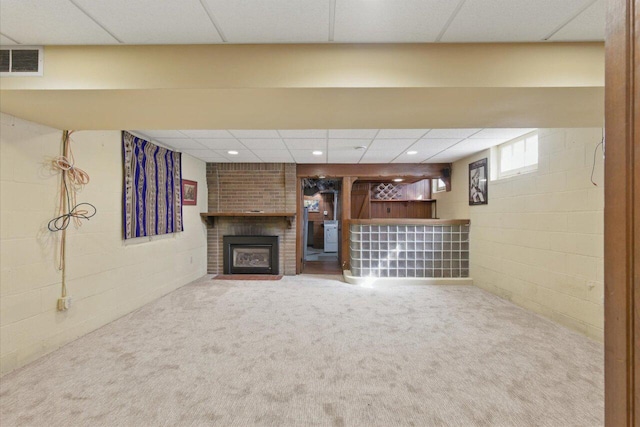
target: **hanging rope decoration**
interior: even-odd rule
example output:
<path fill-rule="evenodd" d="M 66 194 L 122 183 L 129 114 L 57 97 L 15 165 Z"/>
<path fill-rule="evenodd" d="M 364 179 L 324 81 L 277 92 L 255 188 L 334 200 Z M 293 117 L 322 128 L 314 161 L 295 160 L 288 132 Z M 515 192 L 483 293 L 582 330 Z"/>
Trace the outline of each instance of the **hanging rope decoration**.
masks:
<path fill-rule="evenodd" d="M 54 218 L 47 224 L 50 231 L 55 232 L 65 230 L 73 219 L 77 227 L 81 225 L 81 219 L 89 219 L 96 214 L 96 210 L 95 206 L 89 203 L 77 203 L 76 198 L 77 192 L 81 190 L 90 180 L 89 175 L 82 169 L 75 167 L 75 161 L 70 142 L 70 135 L 74 132 L 65 130 L 63 133 L 63 155 L 55 158 L 52 162 L 54 168 L 60 170 L 62 173 L 60 197 L 60 215 Z"/>

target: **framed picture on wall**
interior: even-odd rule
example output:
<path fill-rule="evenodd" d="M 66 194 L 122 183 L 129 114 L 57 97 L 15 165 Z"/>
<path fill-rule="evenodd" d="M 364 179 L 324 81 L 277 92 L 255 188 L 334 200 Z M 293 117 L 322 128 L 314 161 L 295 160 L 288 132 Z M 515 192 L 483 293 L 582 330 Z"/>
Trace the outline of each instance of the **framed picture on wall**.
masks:
<path fill-rule="evenodd" d="M 488 174 L 487 157 L 469 164 L 469 205 L 477 205 L 488 204 Z"/>
<path fill-rule="evenodd" d="M 197 205 L 197 182 L 195 181 L 188 180 L 182 179 L 182 199 L 183 205 Z"/>
<path fill-rule="evenodd" d="M 317 199 L 307 199 L 305 200 L 304 201 L 304 205 L 307 209 L 308 207 L 308 212 L 319 212 L 319 200 Z"/>

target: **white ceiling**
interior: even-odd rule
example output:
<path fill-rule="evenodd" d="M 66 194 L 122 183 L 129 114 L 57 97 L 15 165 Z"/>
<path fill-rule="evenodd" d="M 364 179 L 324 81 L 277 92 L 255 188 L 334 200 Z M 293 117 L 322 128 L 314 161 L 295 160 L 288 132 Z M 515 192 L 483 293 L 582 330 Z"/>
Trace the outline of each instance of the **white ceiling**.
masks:
<path fill-rule="evenodd" d="M 320 129 L 300 130 L 136 130 L 134 134 L 196 157 L 207 162 L 259 162 L 314 163 L 449 163 L 515 138 L 536 129 L 363 129 L 329 130 Z M 312 151 L 321 151 L 322 155 L 314 155 Z M 238 151 L 236 155 L 229 154 L 229 151 Z M 410 155 L 409 150 L 418 152 Z"/>
<path fill-rule="evenodd" d="M 605 0 L 232 0 L 1 0 L 0 5 L 0 44 L 48 45 L 59 44 L 198 44 L 221 43 L 323 43 L 444 42 L 599 41 L 604 40 Z"/>

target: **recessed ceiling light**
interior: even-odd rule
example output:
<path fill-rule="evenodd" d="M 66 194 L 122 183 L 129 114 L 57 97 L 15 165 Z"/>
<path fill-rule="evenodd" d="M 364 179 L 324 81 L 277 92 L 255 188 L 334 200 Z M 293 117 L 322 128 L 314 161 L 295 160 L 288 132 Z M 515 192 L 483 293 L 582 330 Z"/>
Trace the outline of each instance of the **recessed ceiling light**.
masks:
<path fill-rule="evenodd" d="M 356 150 L 366 150 L 367 147 L 363 145 L 364 146 L 357 146 L 353 148 Z"/>
<path fill-rule="evenodd" d="M 323 154 L 323 152 L 321 151 L 313 151 L 312 154 L 316 156 L 319 156 Z"/>
<path fill-rule="evenodd" d="M 396 178 L 392 180 L 395 182 L 401 182 L 404 180 L 401 178 Z"/>
<path fill-rule="evenodd" d="M 238 155 L 239 153 L 239 152 L 234 150 L 230 150 L 229 152 L 228 150 L 228 154 L 233 155 Z"/>
<path fill-rule="evenodd" d="M 408 150 L 407 155 L 414 155 L 418 153 L 417 151 L 409 151 Z"/>

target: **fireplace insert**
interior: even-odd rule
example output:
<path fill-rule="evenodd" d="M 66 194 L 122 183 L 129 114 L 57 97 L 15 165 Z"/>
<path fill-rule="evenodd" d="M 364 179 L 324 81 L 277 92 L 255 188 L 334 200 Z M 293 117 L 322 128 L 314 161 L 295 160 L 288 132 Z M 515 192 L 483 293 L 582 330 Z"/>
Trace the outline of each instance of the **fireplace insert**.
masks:
<path fill-rule="evenodd" d="M 278 253 L 279 255 L 278 236 L 223 236 L 224 253 L 223 254 L 223 262 L 224 274 L 268 274 L 277 275 L 279 266 Z"/>

